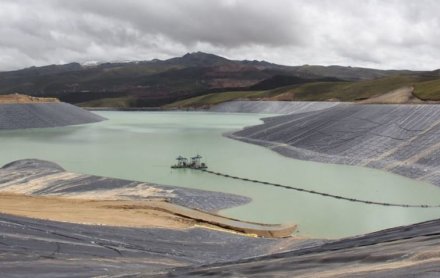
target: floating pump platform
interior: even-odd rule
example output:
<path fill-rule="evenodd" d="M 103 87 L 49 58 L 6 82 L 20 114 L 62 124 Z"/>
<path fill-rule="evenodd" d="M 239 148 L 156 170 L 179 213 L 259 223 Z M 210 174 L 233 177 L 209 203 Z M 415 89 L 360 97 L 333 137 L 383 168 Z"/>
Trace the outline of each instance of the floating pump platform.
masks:
<path fill-rule="evenodd" d="M 182 169 L 186 168 L 195 169 L 208 169 L 207 164 L 201 161 L 202 157 L 203 156 L 197 155 L 189 160 L 188 159 L 184 157 L 179 155 L 176 159 L 177 160 L 177 164 L 171 166 L 171 168 L 176 169 Z"/>

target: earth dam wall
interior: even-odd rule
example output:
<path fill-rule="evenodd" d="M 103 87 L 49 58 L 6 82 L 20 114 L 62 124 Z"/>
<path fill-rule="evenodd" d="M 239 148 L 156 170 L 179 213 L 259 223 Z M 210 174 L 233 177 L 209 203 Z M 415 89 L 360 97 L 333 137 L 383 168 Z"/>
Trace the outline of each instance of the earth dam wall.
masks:
<path fill-rule="evenodd" d="M 211 265 L 181 268 L 177 268 L 166 275 L 156 277 L 327 277 L 342 278 L 355 277 L 359 278 L 386 277 L 438 277 L 440 267 L 438 254 L 439 234 L 438 230 L 440 223 L 440 219 L 407 226 L 403 226 L 355 237 L 336 240 L 319 244 L 300 247 L 294 250 L 255 258 L 241 260 L 230 263 L 219 263 Z"/>
<path fill-rule="evenodd" d="M 287 114 L 263 119 L 264 124 L 247 128 L 229 135 L 230 137 L 247 142 L 265 146 L 286 156 L 298 159 L 340 164 L 363 166 L 385 170 L 411 178 L 428 182 L 440 186 L 440 105 L 382 105 L 343 103 L 308 103 L 294 102 L 286 104 L 279 104 L 259 102 L 255 103 L 232 103 L 230 108 L 225 103 L 217 111 L 252 112 L 273 111 L 277 107 L 283 107 L 280 113 Z"/>
<path fill-rule="evenodd" d="M 328 108 L 333 107 L 339 104 L 338 102 L 314 102 L 308 101 L 298 102 L 276 101 L 231 101 L 214 106 L 210 108 L 210 111 L 217 112 L 243 113 L 282 114 L 302 113 L 305 112 L 316 111 Z"/>
<path fill-rule="evenodd" d="M 75 106 L 66 103 L 58 102 L 52 102 L 50 103 L 28 103 L 6 104 L 0 104 L 0 130 L 9 129 L 39 128 L 54 127 L 83 124 L 97 122 L 105 120 L 105 118 Z"/>

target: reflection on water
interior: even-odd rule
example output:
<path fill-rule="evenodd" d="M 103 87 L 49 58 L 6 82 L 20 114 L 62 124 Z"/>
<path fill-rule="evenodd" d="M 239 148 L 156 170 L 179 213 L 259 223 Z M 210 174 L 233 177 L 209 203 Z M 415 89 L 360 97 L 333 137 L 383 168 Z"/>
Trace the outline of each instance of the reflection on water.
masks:
<path fill-rule="evenodd" d="M 381 171 L 366 168 L 324 164 L 290 159 L 262 147 L 244 143 L 223 137 L 222 133 L 259 123 L 263 115 L 253 114 L 226 114 L 202 112 L 98 112 L 110 120 L 100 123 L 71 127 L 0 132 L 0 165 L 17 159 L 32 158 L 51 160 L 72 171 L 114 177 L 240 194 L 253 198 L 253 202 L 247 205 L 222 211 L 226 215 L 246 220 L 270 223 L 284 223 L 293 222 L 299 224 L 299 233 L 304 236 L 321 237 L 338 237 L 363 233 L 440 217 L 440 209 L 396 208 L 359 204 L 242 181 L 233 180 L 187 169 L 171 170 L 170 166 L 177 155 L 190 156 L 199 153 L 204 157 L 211 170 L 240 176 L 367 200 L 414 204 L 440 204 L 440 189 L 431 185 Z"/>

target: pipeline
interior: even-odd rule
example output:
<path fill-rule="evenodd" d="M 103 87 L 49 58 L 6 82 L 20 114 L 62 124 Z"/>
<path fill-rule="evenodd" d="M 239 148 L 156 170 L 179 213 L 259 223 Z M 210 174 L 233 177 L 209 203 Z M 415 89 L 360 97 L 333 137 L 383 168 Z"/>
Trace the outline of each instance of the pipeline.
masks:
<path fill-rule="evenodd" d="M 212 171 L 206 169 L 202 169 L 192 168 L 193 169 L 216 175 L 234 179 L 239 180 L 277 187 L 286 189 L 291 190 L 313 194 L 331 198 L 353 202 L 361 203 L 371 205 L 376 205 L 393 207 L 416 208 L 440 208 L 440 205 L 424 205 L 426 204 L 419 205 L 403 204 L 380 202 L 363 200 L 336 195 L 301 188 L 268 182 L 238 177 Z"/>

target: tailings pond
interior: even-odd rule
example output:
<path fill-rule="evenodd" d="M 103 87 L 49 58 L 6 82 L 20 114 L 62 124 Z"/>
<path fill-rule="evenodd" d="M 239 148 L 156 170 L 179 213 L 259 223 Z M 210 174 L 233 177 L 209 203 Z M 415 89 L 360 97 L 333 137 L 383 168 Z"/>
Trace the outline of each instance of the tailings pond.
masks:
<path fill-rule="evenodd" d="M 193 188 L 239 194 L 251 197 L 253 201 L 246 205 L 221 211 L 221 214 L 245 220 L 267 223 L 298 223 L 299 236 L 330 238 L 335 238 L 370 232 L 395 226 L 409 224 L 440 217 L 440 209 L 387 207 L 350 202 L 259 184 L 236 180 L 188 169 L 169 169 L 179 154 L 188 157 L 198 154 L 203 156 L 210 170 L 237 176 L 287 185 L 353 198 L 382 202 L 410 204 L 440 204 L 440 188 L 383 171 L 359 167 L 326 164 L 290 159 L 263 147 L 245 143 L 224 137 L 223 133 L 261 123 L 262 114 L 237 114 L 198 112 L 110 112 L 97 112 L 110 120 L 94 124 L 58 128 L 0 131 L 0 165 L 19 159 L 34 158 L 54 161 L 69 171 Z"/>

